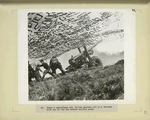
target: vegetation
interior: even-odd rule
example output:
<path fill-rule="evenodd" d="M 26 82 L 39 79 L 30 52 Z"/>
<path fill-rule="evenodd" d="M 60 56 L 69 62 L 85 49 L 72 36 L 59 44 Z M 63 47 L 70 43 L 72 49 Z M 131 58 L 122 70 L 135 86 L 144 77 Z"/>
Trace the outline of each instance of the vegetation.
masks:
<path fill-rule="evenodd" d="M 124 99 L 124 62 L 117 62 L 117 64 L 112 65 L 104 67 L 104 68 L 99 67 L 87 69 L 88 68 L 80 69 L 74 72 L 66 73 L 66 75 L 57 77 L 56 79 L 52 78 L 53 79 L 48 78 L 41 82 L 33 82 L 29 84 L 29 100 L 32 101 L 42 101 L 61 100 L 109 100 L 120 99 Z"/>

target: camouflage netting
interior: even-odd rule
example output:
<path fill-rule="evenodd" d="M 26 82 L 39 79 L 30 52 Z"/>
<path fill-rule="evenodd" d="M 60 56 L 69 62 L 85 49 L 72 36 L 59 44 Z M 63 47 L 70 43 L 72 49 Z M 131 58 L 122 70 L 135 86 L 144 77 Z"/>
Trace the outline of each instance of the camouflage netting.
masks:
<path fill-rule="evenodd" d="M 91 16 L 91 12 L 52 12 L 50 13 L 46 12 L 44 13 L 41 12 L 37 13 L 29 13 L 28 16 L 28 52 L 29 58 L 38 58 L 40 57 L 49 58 L 53 55 L 59 56 L 65 52 L 75 48 L 80 47 L 84 45 L 89 45 L 93 44 L 98 41 L 101 40 L 101 36 L 106 34 L 110 34 L 112 32 L 123 32 L 123 30 L 110 31 L 104 32 L 106 33 L 101 33 L 101 29 L 99 25 L 100 22 L 106 21 L 109 17 L 117 15 L 119 13 L 103 12 L 99 13 L 99 16 L 95 16 L 93 19 Z"/>

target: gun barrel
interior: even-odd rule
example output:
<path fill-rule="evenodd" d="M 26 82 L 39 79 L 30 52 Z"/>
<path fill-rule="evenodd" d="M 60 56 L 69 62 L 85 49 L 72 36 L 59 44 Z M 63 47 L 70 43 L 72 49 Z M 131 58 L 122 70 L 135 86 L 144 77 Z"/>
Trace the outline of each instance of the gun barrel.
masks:
<path fill-rule="evenodd" d="M 101 40 L 99 41 L 87 49 L 87 51 L 89 51 L 93 49 L 95 47 L 101 42 L 103 41 Z M 75 59 L 84 54 L 84 52 L 82 52 L 80 53 L 73 58 Z"/>
<path fill-rule="evenodd" d="M 89 51 L 93 49 L 95 47 L 101 42 L 103 41 L 101 40 L 99 41 L 92 46 L 87 49 L 87 51 Z"/>

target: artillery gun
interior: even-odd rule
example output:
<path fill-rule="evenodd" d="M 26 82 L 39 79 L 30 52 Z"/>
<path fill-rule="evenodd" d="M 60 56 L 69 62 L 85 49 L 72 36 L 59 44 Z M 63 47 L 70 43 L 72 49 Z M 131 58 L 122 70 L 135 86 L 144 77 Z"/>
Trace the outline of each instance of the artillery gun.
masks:
<path fill-rule="evenodd" d="M 84 47 L 84 51 L 81 51 L 80 47 L 78 48 L 79 54 L 75 56 L 71 56 L 71 59 L 69 59 L 69 63 L 70 65 L 65 69 L 70 72 L 71 71 L 75 71 L 75 70 L 83 67 L 84 65 L 88 67 L 103 66 L 103 64 L 100 58 L 96 56 L 91 56 L 93 57 L 89 56 L 93 54 L 93 48 L 99 44 L 99 43 L 103 40 L 99 41 L 90 47 L 88 49 L 84 44 L 83 49 Z"/>

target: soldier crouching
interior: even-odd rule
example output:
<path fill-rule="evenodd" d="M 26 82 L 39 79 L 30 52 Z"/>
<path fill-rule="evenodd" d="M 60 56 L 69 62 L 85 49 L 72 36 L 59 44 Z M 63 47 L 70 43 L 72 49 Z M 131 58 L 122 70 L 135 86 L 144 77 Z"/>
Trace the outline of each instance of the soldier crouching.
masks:
<path fill-rule="evenodd" d="M 41 81 L 41 76 L 39 71 L 41 71 L 42 73 L 42 71 L 39 66 L 41 65 L 37 64 L 35 70 L 35 76 L 37 81 Z"/>
<path fill-rule="evenodd" d="M 29 63 L 29 60 L 28 62 L 28 82 L 32 82 L 32 78 L 35 78 L 35 71 Z"/>
<path fill-rule="evenodd" d="M 45 75 L 49 73 L 51 75 L 53 75 L 51 71 L 50 72 L 50 68 L 49 65 L 45 62 L 44 61 L 43 59 L 39 61 L 42 63 L 42 64 L 37 67 L 43 67 L 45 70 L 43 74 L 43 76 L 41 80 L 43 80 L 45 76 Z"/>
<path fill-rule="evenodd" d="M 60 70 L 64 76 L 65 72 L 63 69 L 61 64 L 58 60 L 56 56 L 53 56 L 50 61 L 50 64 L 49 64 L 52 71 L 52 75 L 55 76 L 56 76 L 56 70 L 57 68 L 60 69 Z"/>

